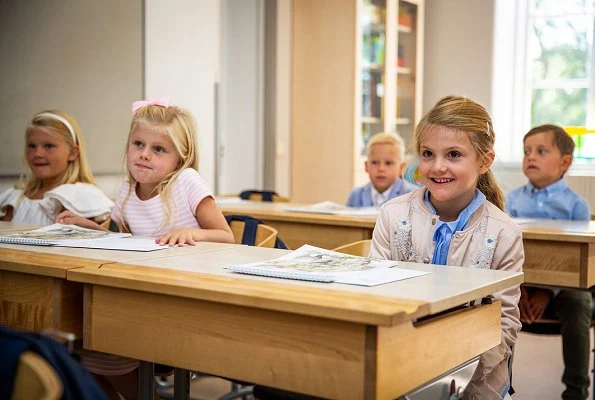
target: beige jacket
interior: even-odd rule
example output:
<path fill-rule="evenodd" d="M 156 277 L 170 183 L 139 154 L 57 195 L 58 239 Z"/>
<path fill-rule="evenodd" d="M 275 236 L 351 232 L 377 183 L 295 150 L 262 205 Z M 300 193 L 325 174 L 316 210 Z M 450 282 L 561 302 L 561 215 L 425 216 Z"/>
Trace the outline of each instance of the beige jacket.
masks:
<path fill-rule="evenodd" d="M 522 238 L 520 229 L 507 215 L 491 203 L 486 200 L 471 217 L 466 230 L 453 234 L 447 258 L 447 265 L 471 268 L 486 268 L 513 271 L 521 271 L 524 258 Z M 424 200 L 425 188 L 421 188 L 391 200 L 382 206 L 374 231 L 370 253 L 371 257 L 403 261 L 430 263 L 433 257 L 435 244 L 433 241 L 434 227 L 439 217 L 431 212 Z M 502 336 L 501 344 L 481 355 L 480 364 L 471 383 L 466 392 L 467 398 L 488 399 L 501 399 L 500 394 L 508 384 L 508 359 L 521 327 L 518 305 L 520 297 L 519 285 L 494 294 L 491 298 L 502 302 L 502 314 L 501 318 Z M 462 337 L 473 334 L 473 332 L 462 332 Z"/>

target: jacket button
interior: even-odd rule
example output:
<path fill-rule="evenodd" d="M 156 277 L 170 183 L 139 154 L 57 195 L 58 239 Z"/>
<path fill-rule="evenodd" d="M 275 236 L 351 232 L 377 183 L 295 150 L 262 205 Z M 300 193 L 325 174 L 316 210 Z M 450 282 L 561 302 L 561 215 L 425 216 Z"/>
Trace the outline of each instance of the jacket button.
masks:
<path fill-rule="evenodd" d="M 426 258 L 423 259 L 423 263 L 429 264 L 430 263 L 430 259 L 426 257 Z"/>
<path fill-rule="evenodd" d="M 435 225 L 436 224 L 436 220 L 434 217 L 432 220 L 432 225 Z"/>

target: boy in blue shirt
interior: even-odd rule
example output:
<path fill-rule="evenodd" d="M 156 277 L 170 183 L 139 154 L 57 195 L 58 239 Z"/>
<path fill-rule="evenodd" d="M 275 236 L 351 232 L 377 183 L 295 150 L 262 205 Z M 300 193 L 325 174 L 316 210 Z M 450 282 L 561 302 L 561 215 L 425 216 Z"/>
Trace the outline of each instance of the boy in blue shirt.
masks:
<path fill-rule="evenodd" d="M 371 137 L 367 145 L 367 159 L 365 162 L 365 170 L 368 174 L 370 179 L 369 183 L 363 186 L 355 188 L 351 191 L 349 198 L 347 202 L 347 206 L 354 207 L 379 207 L 385 202 L 393 198 L 411 191 L 414 187 L 400 178 L 405 163 L 404 161 L 405 155 L 403 139 L 395 133 L 378 133 Z"/>
<path fill-rule="evenodd" d="M 570 166 L 575 145 L 572 139 L 561 127 L 554 125 L 543 125 L 531 129 L 524 137 L 523 171 L 529 180 L 527 184 L 508 194 L 506 209 L 512 217 L 571 220 L 590 220 L 590 211 L 588 202 L 569 188 L 563 177 Z M 565 370 L 561 379 L 567 388 L 562 395 L 562 399 L 587 399 L 589 384 L 590 329 L 592 310 L 592 297 L 590 291 L 580 290 L 551 290 L 543 288 L 522 286 L 519 306 L 522 323 L 530 324 L 540 319 L 546 311 L 555 313 L 560 319 Z"/>

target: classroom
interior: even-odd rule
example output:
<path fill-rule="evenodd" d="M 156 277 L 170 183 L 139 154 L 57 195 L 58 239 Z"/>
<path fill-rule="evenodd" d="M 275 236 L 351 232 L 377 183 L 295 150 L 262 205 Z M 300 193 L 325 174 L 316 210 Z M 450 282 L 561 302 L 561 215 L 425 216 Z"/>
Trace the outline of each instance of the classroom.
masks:
<path fill-rule="evenodd" d="M 0 1 L 0 118 L 2 122 L 0 154 L 0 348 L 5 328 L 68 336 L 83 360 L 74 367 L 93 372 L 91 386 L 58 378 L 58 397 L 21 392 L 13 375 L 0 398 L 41 398 L 360 399 L 595 399 L 593 299 L 595 275 L 595 0 L 81 0 Z M 84 245 L 73 239 L 69 244 L 10 242 L 10 238 L 55 222 L 104 232 L 111 241 Z M 309 270 L 348 262 L 325 251 L 392 261 L 382 276 L 358 275 L 316 275 Z M 271 277 L 271 265 L 247 272 L 231 268 L 265 261 L 310 278 Z M 63 170 L 57 173 L 51 153 L 66 148 Z M 88 186 L 60 194 L 60 187 Z M 87 231 L 80 240 L 97 239 Z"/>

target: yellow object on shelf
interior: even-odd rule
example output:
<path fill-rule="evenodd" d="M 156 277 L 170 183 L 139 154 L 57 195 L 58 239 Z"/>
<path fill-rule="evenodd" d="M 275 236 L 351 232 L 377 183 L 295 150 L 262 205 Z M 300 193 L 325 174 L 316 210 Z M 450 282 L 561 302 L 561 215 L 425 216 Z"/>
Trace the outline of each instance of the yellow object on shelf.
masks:
<path fill-rule="evenodd" d="M 573 139 L 576 145 L 574 153 L 574 157 L 580 159 L 591 160 L 595 159 L 595 128 L 588 128 L 584 126 L 565 126 L 564 129 Z"/>

